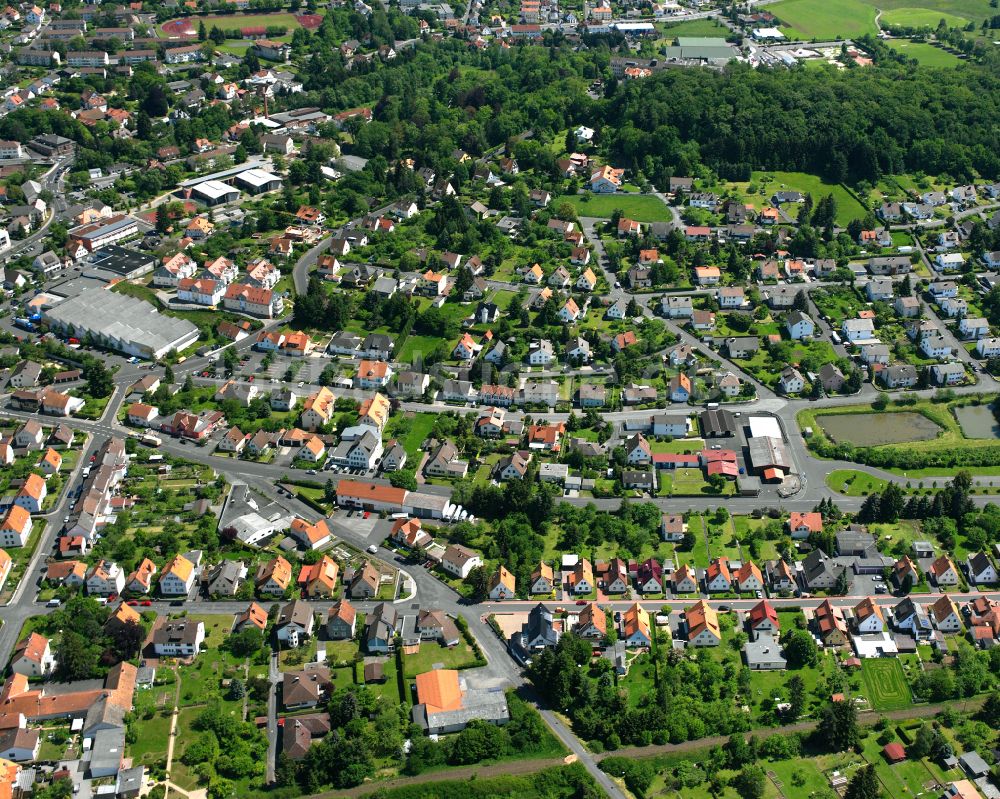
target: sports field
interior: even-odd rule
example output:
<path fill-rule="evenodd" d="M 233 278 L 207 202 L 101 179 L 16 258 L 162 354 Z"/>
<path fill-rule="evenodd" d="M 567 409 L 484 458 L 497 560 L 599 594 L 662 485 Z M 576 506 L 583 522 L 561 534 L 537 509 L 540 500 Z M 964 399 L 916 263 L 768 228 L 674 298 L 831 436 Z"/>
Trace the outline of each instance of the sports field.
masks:
<path fill-rule="evenodd" d="M 949 27 L 962 27 L 970 20 L 978 24 L 996 12 L 989 6 L 989 0 L 782 0 L 767 9 L 780 18 L 782 31 L 788 36 L 805 40 L 818 39 L 853 38 L 867 33 L 876 34 L 875 18 L 877 9 L 882 9 L 882 23 L 913 27 L 928 26 L 935 29 L 942 17 Z"/>
<path fill-rule="evenodd" d="M 931 9 L 923 8 L 904 8 L 884 11 L 881 19 L 885 24 L 916 28 L 926 27 L 935 29 L 943 18 L 948 27 L 964 27 L 969 21 L 960 16 Z"/>
<path fill-rule="evenodd" d="M 824 40 L 855 37 L 868 33 L 876 34 L 875 7 L 859 0 L 783 0 L 767 8 L 781 20 L 781 31 L 791 38 L 808 40 L 815 39 Z"/>
<path fill-rule="evenodd" d="M 862 661 L 862 674 L 869 701 L 875 710 L 888 711 L 905 708 L 912 705 L 912 696 L 904 675 L 902 667 L 896 658 L 870 658 Z"/>
<path fill-rule="evenodd" d="M 241 14 L 194 16 L 171 20 L 161 24 L 160 28 L 165 38 L 192 38 L 196 36 L 199 25 L 202 21 L 209 30 L 214 26 L 226 30 L 253 27 L 263 27 L 274 26 L 287 28 L 289 32 L 304 26 L 299 17 L 290 13 L 268 13 L 264 14 Z M 316 15 L 307 15 L 303 17 L 310 23 L 307 27 L 315 27 L 315 19 L 322 19 Z"/>
<path fill-rule="evenodd" d="M 905 40 L 894 39 L 886 42 L 890 47 L 907 56 L 917 60 L 922 66 L 937 67 L 953 67 L 961 63 L 960 59 L 951 53 L 933 45 L 921 42 L 913 42 Z"/>
<path fill-rule="evenodd" d="M 609 219 L 617 208 L 628 218 L 640 222 L 656 222 L 669 221 L 671 217 L 669 209 L 660 199 L 652 195 L 641 195 L 622 193 L 611 195 L 586 193 L 579 195 L 560 196 L 552 202 L 552 207 L 556 208 L 565 201 L 573 206 L 579 216 Z"/>

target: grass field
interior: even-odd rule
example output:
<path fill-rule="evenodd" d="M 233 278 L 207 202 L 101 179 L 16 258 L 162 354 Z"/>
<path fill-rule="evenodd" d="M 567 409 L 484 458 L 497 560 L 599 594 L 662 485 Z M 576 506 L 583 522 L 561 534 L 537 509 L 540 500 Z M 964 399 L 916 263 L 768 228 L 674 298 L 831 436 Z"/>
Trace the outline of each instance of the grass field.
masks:
<path fill-rule="evenodd" d="M 952 14 L 925 8 L 901 8 L 884 12 L 880 20 L 889 25 L 917 28 L 925 27 L 930 28 L 936 28 L 943 18 L 948 27 L 963 27 L 967 24 L 968 20 L 962 17 Z"/>
<path fill-rule="evenodd" d="M 620 209 L 625 216 L 639 222 L 655 222 L 668 221 L 672 218 L 666 205 L 655 196 L 622 194 L 610 195 L 587 194 L 562 196 L 553 202 L 554 208 L 564 202 L 573 206 L 578 215 L 587 217 L 610 218 L 616 209 Z"/>
<path fill-rule="evenodd" d="M 678 23 L 658 26 L 662 32 L 661 38 L 672 42 L 677 36 L 688 37 L 719 37 L 723 38 L 730 33 L 729 29 L 721 25 L 712 19 L 697 19 Z"/>
<path fill-rule="evenodd" d="M 867 33 L 876 34 L 875 8 L 859 0 L 783 0 L 767 9 L 780 19 L 782 31 L 791 38 L 808 39 L 827 39 L 857 37 Z"/>
<path fill-rule="evenodd" d="M 896 658 L 879 658 L 862 660 L 862 674 L 869 701 L 874 709 L 882 711 L 890 711 L 904 708 L 912 705 L 912 697 L 900 664 Z"/>

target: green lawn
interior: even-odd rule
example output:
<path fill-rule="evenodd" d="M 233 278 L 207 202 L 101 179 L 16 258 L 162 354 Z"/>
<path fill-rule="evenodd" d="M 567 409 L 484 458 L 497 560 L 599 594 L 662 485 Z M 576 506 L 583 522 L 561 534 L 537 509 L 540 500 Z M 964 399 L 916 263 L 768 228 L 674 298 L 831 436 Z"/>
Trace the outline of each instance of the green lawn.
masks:
<path fill-rule="evenodd" d="M 129 746 L 129 752 L 135 763 L 149 766 L 161 759 L 165 760 L 169 735 L 171 714 L 173 705 L 173 686 L 166 686 L 162 688 L 154 688 L 150 690 L 156 694 L 168 691 L 170 697 L 166 706 L 154 710 L 151 718 L 147 719 L 143 713 L 139 715 L 140 722 L 136 724 L 137 736 L 135 743 Z"/>
<path fill-rule="evenodd" d="M 407 453 L 407 465 L 415 467 L 419 459 L 420 447 L 429 436 L 434 424 L 434 414 L 419 413 L 410 418 L 405 416 L 401 424 L 408 425 L 408 429 L 402 436 L 401 442 Z"/>
<path fill-rule="evenodd" d="M 676 469 L 671 472 L 672 480 L 672 496 L 696 496 L 711 495 L 718 496 L 731 495 L 736 492 L 734 482 L 727 481 L 720 495 L 711 489 L 706 481 L 700 468 L 688 468 L 684 469 Z"/>
<path fill-rule="evenodd" d="M 869 658 L 862 661 L 862 674 L 869 701 L 874 709 L 883 711 L 898 710 L 912 705 L 912 696 L 900 663 L 894 658 L 883 658 L 873 659 Z"/>
<path fill-rule="evenodd" d="M 876 492 L 881 492 L 887 484 L 886 481 L 857 470 L 835 470 L 827 475 L 827 483 L 832 490 L 850 496 L 864 496 Z"/>
<path fill-rule="evenodd" d="M 420 355 L 425 356 L 431 353 L 441 341 L 440 339 L 435 337 L 410 334 L 407 337 L 399 352 L 395 357 L 399 362 L 408 363 L 412 363 L 415 355 Z"/>
<path fill-rule="evenodd" d="M 857 37 L 867 33 L 876 34 L 875 17 L 875 8 L 859 0 L 784 0 L 767 8 L 781 20 L 781 29 L 789 38 L 810 39 L 825 39 Z"/>
<path fill-rule="evenodd" d="M 457 645 L 453 647 L 445 647 L 433 641 L 425 642 L 421 644 L 419 653 L 415 655 L 403 655 L 404 673 L 407 678 L 413 678 L 422 673 L 438 668 L 460 669 L 469 667 L 476 663 L 476 659 L 470 645 L 463 640 Z"/>
<path fill-rule="evenodd" d="M 624 216 L 639 222 L 665 222 L 671 219 L 670 211 L 664 203 L 653 195 L 618 194 L 614 195 L 588 194 L 562 196 L 553 201 L 553 207 L 557 207 L 564 202 L 572 205 L 579 216 L 610 219 L 615 210 L 621 210 Z"/>
<path fill-rule="evenodd" d="M 948 51 L 924 42 L 913 42 L 905 40 L 888 40 L 885 44 L 909 57 L 917 60 L 920 65 L 931 67 L 953 67 L 961 63 L 959 58 Z M 893 235 L 895 244 L 895 232 Z"/>

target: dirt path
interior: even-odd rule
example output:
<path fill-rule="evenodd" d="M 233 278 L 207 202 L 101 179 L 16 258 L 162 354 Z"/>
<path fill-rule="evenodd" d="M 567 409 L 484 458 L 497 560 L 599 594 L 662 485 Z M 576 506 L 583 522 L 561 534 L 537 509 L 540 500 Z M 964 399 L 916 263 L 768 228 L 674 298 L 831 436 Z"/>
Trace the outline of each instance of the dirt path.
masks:
<path fill-rule="evenodd" d="M 167 754 L 165 771 L 168 779 L 165 783 L 165 790 L 164 799 L 167 799 L 170 789 L 174 786 L 169 782 L 169 778 L 173 757 L 177 724 L 179 716 L 179 698 L 181 686 L 181 681 L 179 673 L 175 665 L 173 668 L 176 686 L 175 691 L 175 701 L 171 718 L 171 723 L 168 738 Z"/>
<path fill-rule="evenodd" d="M 354 788 L 338 791 L 328 791 L 308 796 L 306 799 L 333 799 L 337 797 L 362 797 L 383 789 L 390 789 L 415 784 L 444 781 L 462 781 L 508 775 L 519 775 L 528 774 L 563 765 L 565 761 L 560 758 L 504 762 L 485 766 L 472 766 L 453 769 L 446 772 L 436 771 L 411 777 L 405 777 L 365 784 Z"/>

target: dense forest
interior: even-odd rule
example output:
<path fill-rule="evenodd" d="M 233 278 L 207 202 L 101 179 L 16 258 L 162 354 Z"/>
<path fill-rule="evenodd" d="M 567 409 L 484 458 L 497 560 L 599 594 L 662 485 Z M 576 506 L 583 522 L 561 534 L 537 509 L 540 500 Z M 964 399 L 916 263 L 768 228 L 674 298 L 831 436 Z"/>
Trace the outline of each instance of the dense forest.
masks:
<path fill-rule="evenodd" d="M 836 181 L 876 180 L 882 174 L 909 172 L 992 179 L 1000 178 L 1000 128 L 995 124 L 1000 108 L 1000 55 L 989 52 L 954 69 L 932 69 L 881 56 L 872 68 L 757 70 L 735 63 L 722 70 L 666 70 L 644 80 L 620 83 L 609 75 L 609 43 L 598 38 L 579 50 L 553 39 L 548 46 L 476 49 L 457 37 L 400 47 L 397 58 L 348 68 L 338 48 L 346 36 L 386 43 L 415 37 L 416 21 L 394 9 L 365 17 L 341 8 L 330 13 L 316 32 L 296 31 L 293 41 L 306 91 L 278 98 L 275 106 L 318 107 L 331 114 L 362 105 L 373 107 L 373 122 L 349 121 L 350 151 L 372 160 L 366 169 L 341 180 L 338 203 L 348 215 L 364 209 L 365 198 L 420 193 L 410 171 L 389 166 L 403 155 L 440 172 L 454 172 L 457 184 L 469 179 L 468 166 L 456 163 L 453 153 L 459 148 L 475 156 L 506 146 L 536 184 L 551 188 L 560 180 L 553 142 L 561 142 L 566 130 L 581 124 L 597 129 L 596 143 L 612 162 L 636 171 L 636 179 L 662 185 L 670 175 L 715 174 L 728 179 L 747 179 L 753 169 L 803 170 Z M 108 166 L 117 160 L 144 166 L 160 147 L 175 143 L 186 153 L 196 138 L 216 140 L 245 112 L 219 104 L 203 109 L 193 118 L 163 119 L 180 99 L 166 88 L 166 78 L 141 63 L 129 79 L 90 76 L 63 81 L 60 92 L 79 92 L 88 88 L 137 103 L 134 138 L 113 137 L 107 122 L 88 128 L 64 113 L 25 109 L 0 119 L 0 136 L 23 141 L 40 132 L 60 133 L 80 144 L 75 170 Z M 149 197 L 182 177 L 177 165 L 133 174 L 115 189 Z M 317 184 L 318 168 L 327 152 L 307 159 L 289 179 L 296 185 Z M 255 137 L 241 136 L 236 162 L 260 150 Z M 250 56 L 236 71 L 240 79 L 260 65 Z M 319 132 L 335 142 L 344 135 L 331 124 Z M 602 95 L 587 92 L 596 78 L 605 78 Z"/>

